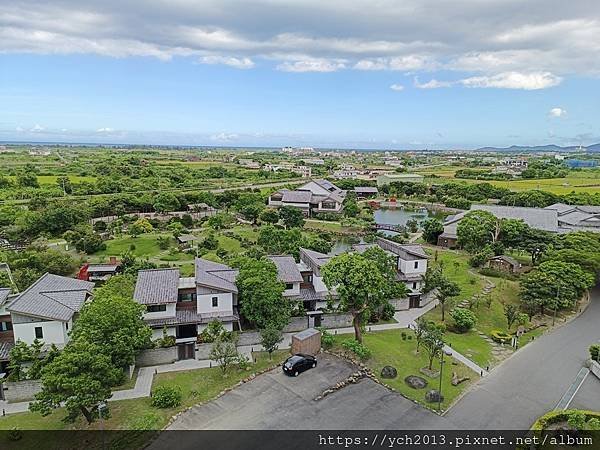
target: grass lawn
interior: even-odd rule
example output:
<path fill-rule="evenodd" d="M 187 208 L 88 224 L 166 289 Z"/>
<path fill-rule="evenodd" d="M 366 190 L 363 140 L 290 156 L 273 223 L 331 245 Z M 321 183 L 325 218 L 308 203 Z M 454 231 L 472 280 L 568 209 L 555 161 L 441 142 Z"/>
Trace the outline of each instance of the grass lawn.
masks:
<path fill-rule="evenodd" d="M 143 234 L 135 238 L 127 235 L 106 241 L 107 248 L 104 250 L 96 253 L 92 256 L 99 259 L 105 259 L 106 256 L 110 256 L 119 255 L 130 250 L 132 244 L 136 249 L 132 251 L 136 257 L 153 257 L 164 251 L 159 248 L 157 240 L 158 236 L 171 236 L 167 233 L 150 233 L 148 234 Z"/>
<path fill-rule="evenodd" d="M 211 400 L 224 390 L 234 385 L 251 374 L 276 365 L 284 360 L 289 353 L 282 350 L 274 353 L 271 361 L 266 352 L 258 352 L 254 354 L 256 361 L 248 371 L 241 371 L 236 368 L 230 368 L 227 376 L 223 377 L 220 367 L 159 374 L 154 377 L 153 388 L 160 385 L 180 386 L 182 393 L 182 404 L 175 408 L 159 409 L 151 406 L 149 398 L 143 398 L 110 402 L 110 417 L 101 424 L 98 420 L 89 426 L 82 417 L 78 418 L 75 423 L 67 424 L 62 421 L 65 415 L 64 409 L 60 408 L 47 417 L 34 413 L 28 412 L 8 415 L 0 418 L 0 430 L 9 430 L 16 426 L 22 430 L 100 430 L 160 430 L 166 425 L 171 417 L 190 406 Z M 106 439 L 120 439 L 116 448 L 141 448 L 142 444 L 150 438 L 149 434 L 132 433 L 127 435 L 106 435 Z M 36 445 L 47 447 L 52 436 L 39 435 L 26 435 L 19 443 L 19 448 L 27 448 Z M 81 448 L 101 448 L 101 441 L 93 443 L 87 442 Z M 7 437 L 0 435 L 0 448 L 5 444 L 1 441 Z M 60 443 L 56 442 L 51 448 L 61 448 Z M 81 437 L 89 440 L 89 434 Z M 40 441 L 35 443 L 27 439 Z"/>
<path fill-rule="evenodd" d="M 437 409 L 437 403 L 433 404 L 425 402 L 425 393 L 432 389 L 439 389 L 439 378 L 431 378 L 421 373 L 420 368 L 428 366 L 428 357 L 423 349 L 417 354 L 415 354 L 416 344 L 413 333 L 407 330 L 388 330 L 384 331 L 364 333 L 364 343 L 372 352 L 371 358 L 365 362 L 378 377 L 383 367 L 389 364 L 397 369 L 399 375 L 394 379 L 381 379 L 385 383 L 394 388 L 405 396 L 433 409 Z M 456 372 L 459 377 L 468 376 L 474 381 L 480 376 L 451 357 L 445 357 L 445 363 L 442 378 L 442 393 L 445 398 L 441 405 L 444 411 L 472 381 L 466 381 L 457 386 L 451 385 L 452 372 Z M 404 378 L 410 375 L 415 375 L 424 378 L 428 381 L 428 386 L 424 389 L 416 390 L 405 384 Z M 337 349 L 343 348 L 338 344 L 353 337 L 341 335 L 335 336 Z M 437 358 L 432 365 L 433 369 L 439 370 L 440 362 Z M 402 340 L 402 332 L 414 337 L 410 340 Z"/>

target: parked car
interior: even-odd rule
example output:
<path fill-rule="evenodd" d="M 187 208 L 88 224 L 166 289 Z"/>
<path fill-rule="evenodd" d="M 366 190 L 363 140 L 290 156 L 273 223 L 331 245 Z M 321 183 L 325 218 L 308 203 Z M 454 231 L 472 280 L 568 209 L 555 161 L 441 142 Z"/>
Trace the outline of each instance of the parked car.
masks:
<path fill-rule="evenodd" d="M 286 375 L 293 376 L 298 376 L 300 373 L 312 368 L 315 368 L 317 364 L 317 360 L 314 356 L 301 354 L 295 354 L 287 359 L 282 366 L 283 371 Z"/>

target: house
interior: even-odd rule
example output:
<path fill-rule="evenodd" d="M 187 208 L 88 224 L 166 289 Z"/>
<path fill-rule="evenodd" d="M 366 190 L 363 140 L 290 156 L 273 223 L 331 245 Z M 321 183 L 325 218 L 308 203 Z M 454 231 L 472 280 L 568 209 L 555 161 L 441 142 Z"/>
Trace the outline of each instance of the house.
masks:
<path fill-rule="evenodd" d="M 396 182 L 413 183 L 423 183 L 424 179 L 422 175 L 417 174 L 401 173 L 392 173 L 388 174 L 383 174 L 377 177 L 377 186 L 380 187 L 390 185 L 388 184 Z"/>
<path fill-rule="evenodd" d="M 121 264 L 117 261 L 116 257 L 110 257 L 109 263 L 105 264 L 86 264 L 81 267 L 77 276 L 78 279 L 92 282 L 104 282 L 121 272 Z"/>
<path fill-rule="evenodd" d="M 14 336 L 12 322 L 10 314 L 7 308 L 12 302 L 16 296 L 11 294 L 11 288 L 0 288 L 0 373 L 5 372 L 8 364 L 9 356 L 10 351 L 14 345 Z"/>
<path fill-rule="evenodd" d="M 478 205 L 472 205 L 470 210 L 448 217 L 444 223 L 444 231 L 438 238 L 438 245 L 443 247 L 452 248 L 457 247 L 458 243 L 457 228 L 458 224 L 468 212 L 480 210 L 489 212 L 499 219 L 511 219 L 522 220 L 532 228 L 555 233 L 566 231 L 559 226 L 558 215 L 556 210 L 538 208 L 520 207 L 486 204 Z"/>
<path fill-rule="evenodd" d="M 304 280 L 302 275 L 296 264 L 295 259 L 291 256 L 269 256 L 268 258 L 275 264 L 278 274 L 278 280 L 285 284 L 285 289 L 283 293 L 283 297 L 296 298 L 300 296 L 300 287 Z"/>
<path fill-rule="evenodd" d="M 506 255 L 500 255 L 492 257 L 485 263 L 485 267 L 495 270 L 512 274 L 519 274 L 522 270 L 522 264 L 516 260 L 516 259 Z"/>
<path fill-rule="evenodd" d="M 353 191 L 355 192 L 357 199 L 363 199 L 368 198 L 375 197 L 378 195 L 378 191 L 377 187 L 362 186 L 360 187 L 355 187 Z"/>
<path fill-rule="evenodd" d="M 315 251 L 303 248 L 300 248 L 300 261 L 298 264 L 298 268 L 302 276 L 303 280 L 300 285 L 300 299 L 304 302 L 305 308 L 310 311 L 325 307 L 329 298 L 336 296 L 335 290 L 331 293 L 323 281 L 321 269 L 331 258 L 331 256 Z"/>
<path fill-rule="evenodd" d="M 589 231 L 600 232 L 600 206 L 569 205 L 561 203 L 557 203 L 544 208 L 546 210 L 556 211 L 558 218 L 557 217 L 559 227 L 564 230 L 575 231 Z"/>
<path fill-rule="evenodd" d="M 30 345 L 35 339 L 43 341 L 47 347 L 54 343 L 58 348 L 63 347 L 69 340 L 68 334 L 82 307 L 92 299 L 93 282 L 65 277 L 46 273 L 26 290 L 14 298 L 6 309 L 10 312 L 15 342 L 20 340 Z"/>
<path fill-rule="evenodd" d="M 284 189 L 277 191 L 270 195 L 268 205 L 272 207 L 290 206 L 301 209 L 305 216 L 309 217 L 316 213 L 340 213 L 343 208 L 343 203 L 346 193 L 329 181 L 322 179 L 315 179 L 293 190 Z"/>
<path fill-rule="evenodd" d="M 196 257 L 195 264 L 195 277 L 181 277 L 178 268 L 139 270 L 133 299 L 147 308 L 143 318 L 153 330 L 153 340 L 161 337 L 165 328 L 168 335 L 175 336 L 177 344 L 185 344 L 196 341 L 197 336 L 213 320 L 219 320 L 227 330 L 232 331 L 234 323 L 239 321 L 237 310 L 237 289 L 235 281 L 238 271 L 225 265 Z"/>

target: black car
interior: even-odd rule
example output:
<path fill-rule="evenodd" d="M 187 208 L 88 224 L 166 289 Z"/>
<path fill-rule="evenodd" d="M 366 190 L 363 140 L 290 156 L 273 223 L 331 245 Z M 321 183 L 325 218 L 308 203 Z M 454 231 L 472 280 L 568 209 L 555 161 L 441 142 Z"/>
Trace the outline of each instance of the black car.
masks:
<path fill-rule="evenodd" d="M 282 367 L 284 373 L 290 376 L 297 376 L 301 373 L 311 368 L 315 368 L 317 364 L 317 360 L 314 356 L 301 354 L 295 354 L 287 359 L 283 364 Z"/>

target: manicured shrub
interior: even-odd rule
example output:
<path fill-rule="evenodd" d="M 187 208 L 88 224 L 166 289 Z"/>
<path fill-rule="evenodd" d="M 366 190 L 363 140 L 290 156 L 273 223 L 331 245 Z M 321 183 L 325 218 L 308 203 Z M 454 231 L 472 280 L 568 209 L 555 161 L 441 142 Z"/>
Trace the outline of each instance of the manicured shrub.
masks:
<path fill-rule="evenodd" d="M 348 350 L 353 352 L 356 356 L 363 360 L 370 358 L 372 352 L 364 345 L 355 340 L 347 340 L 342 343 L 343 347 Z"/>
<path fill-rule="evenodd" d="M 470 330 L 475 325 L 476 321 L 476 317 L 474 313 L 467 309 L 458 307 L 453 309 L 450 313 L 450 315 L 454 321 L 456 330 L 462 333 Z"/>
<path fill-rule="evenodd" d="M 177 386 L 168 386 L 164 385 L 162 386 L 158 386 L 152 393 L 151 406 L 159 408 L 173 408 L 178 406 L 181 404 L 182 396 L 181 389 Z"/>
<path fill-rule="evenodd" d="M 502 343 L 508 343 L 512 340 L 512 335 L 509 334 L 498 330 L 496 330 L 491 332 L 491 337 L 495 342 Z"/>
<path fill-rule="evenodd" d="M 321 332 L 322 333 L 321 338 L 321 343 L 323 348 L 328 349 L 332 347 L 335 341 L 335 339 L 333 335 L 326 330 L 323 329 Z"/>
<path fill-rule="evenodd" d="M 594 360 L 600 362 L 600 344 L 594 344 L 589 347 L 589 349 L 590 357 Z"/>

